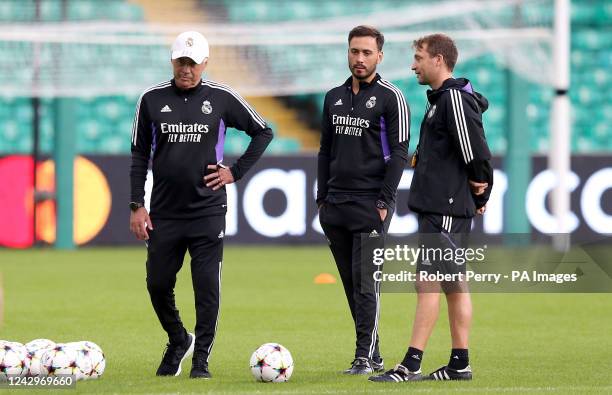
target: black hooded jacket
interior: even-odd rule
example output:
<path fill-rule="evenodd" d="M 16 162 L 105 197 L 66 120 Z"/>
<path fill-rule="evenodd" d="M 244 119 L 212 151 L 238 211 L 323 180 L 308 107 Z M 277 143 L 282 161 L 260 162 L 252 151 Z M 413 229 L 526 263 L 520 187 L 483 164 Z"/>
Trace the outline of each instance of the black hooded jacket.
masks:
<path fill-rule="evenodd" d="M 415 156 L 416 164 L 411 185 L 408 205 L 411 210 L 418 212 L 469 218 L 474 216 L 477 209 L 487 204 L 493 184 L 493 170 L 490 163 L 491 155 L 485 137 L 482 121 L 482 113 L 488 109 L 488 102 L 485 97 L 474 91 L 469 80 L 448 78 L 439 89 L 427 91 L 428 105 L 421 125 L 419 142 Z M 477 196 L 472 193 L 468 180 L 489 183 L 484 194 Z"/>

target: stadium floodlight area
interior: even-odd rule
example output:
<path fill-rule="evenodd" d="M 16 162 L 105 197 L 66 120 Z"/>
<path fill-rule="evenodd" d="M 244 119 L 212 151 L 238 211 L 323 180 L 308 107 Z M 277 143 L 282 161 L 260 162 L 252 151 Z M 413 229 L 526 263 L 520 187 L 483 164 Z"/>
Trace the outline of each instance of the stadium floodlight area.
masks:
<path fill-rule="evenodd" d="M 461 63 L 488 54 L 493 54 L 500 65 L 504 65 L 529 81 L 553 87 L 553 38 L 554 0 L 453 0 L 424 2 L 398 2 L 398 7 L 372 7 L 368 13 L 350 15 L 313 20 L 289 20 L 271 23 L 238 23 L 234 21 L 215 19 L 200 25 L 162 25 L 139 22 L 68 21 L 64 22 L 1 23 L 0 34 L 0 97 L 88 97 L 102 95 L 137 95 L 146 87 L 168 78 L 169 45 L 178 32 L 197 29 L 207 36 L 211 45 L 209 78 L 228 83 L 246 96 L 292 95 L 324 91 L 344 80 L 346 73 L 346 43 L 348 31 L 357 24 L 370 24 L 379 28 L 386 36 L 385 59 L 380 70 L 387 79 L 411 78 L 412 41 L 422 35 L 434 32 L 446 32 L 458 42 Z"/>

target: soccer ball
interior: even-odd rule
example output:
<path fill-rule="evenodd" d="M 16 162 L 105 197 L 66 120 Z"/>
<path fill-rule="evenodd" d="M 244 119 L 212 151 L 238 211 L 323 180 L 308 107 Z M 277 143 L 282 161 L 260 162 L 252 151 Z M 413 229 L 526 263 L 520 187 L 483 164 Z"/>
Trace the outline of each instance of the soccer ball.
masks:
<path fill-rule="evenodd" d="M 26 348 L 20 343 L 0 340 L 0 381 L 7 381 L 8 376 L 24 376 L 28 371 L 28 360 Z"/>
<path fill-rule="evenodd" d="M 106 364 L 105 357 L 102 351 L 92 350 L 89 354 L 90 359 L 92 368 L 90 373 L 87 379 L 95 379 L 101 376 L 104 372 Z"/>
<path fill-rule="evenodd" d="M 41 369 L 42 375 L 54 376 L 63 375 L 70 375 L 75 376 L 76 380 L 83 380 L 91 370 L 89 359 L 80 357 L 76 348 L 65 344 L 57 344 L 55 347 L 44 352 L 41 358 Z"/>
<path fill-rule="evenodd" d="M 84 379 L 95 379 L 101 376 L 105 369 L 105 357 L 101 348 L 95 343 L 87 341 L 79 341 L 81 342 L 67 343 L 70 347 L 75 349 L 77 353 L 77 365 L 83 367 Z"/>
<path fill-rule="evenodd" d="M 276 343 L 266 343 L 259 347 L 252 355 L 250 359 L 250 367 L 253 375 L 257 381 L 268 382 L 284 382 L 288 381 L 292 374 L 294 366 L 292 357 L 289 351 L 281 345 Z"/>
<path fill-rule="evenodd" d="M 103 352 L 100 346 L 99 347 L 96 343 L 88 341 L 83 341 L 79 342 L 76 342 L 82 345 L 82 347 L 86 348 L 86 349 L 98 351 L 99 353 L 103 354 Z"/>
<path fill-rule="evenodd" d="M 27 375 L 35 377 L 36 376 L 42 376 L 43 374 L 41 363 L 41 358 L 44 353 L 48 350 L 53 348 L 57 345 L 53 341 L 46 339 L 35 339 L 24 345 L 27 351 L 28 369 Z"/>

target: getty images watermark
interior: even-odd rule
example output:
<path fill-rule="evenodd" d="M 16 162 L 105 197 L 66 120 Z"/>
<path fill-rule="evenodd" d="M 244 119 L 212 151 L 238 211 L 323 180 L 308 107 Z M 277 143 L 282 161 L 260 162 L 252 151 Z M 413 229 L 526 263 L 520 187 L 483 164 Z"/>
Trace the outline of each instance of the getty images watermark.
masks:
<path fill-rule="evenodd" d="M 454 284 L 459 292 L 546 292 L 559 293 L 578 292 L 583 293 L 612 292 L 612 238 L 604 237 L 598 240 L 578 241 L 561 249 L 554 242 L 554 235 L 509 234 L 492 236 L 486 235 L 437 233 L 431 234 L 397 235 L 375 236 L 366 233 L 361 237 L 362 290 L 372 290 L 379 285 L 381 292 L 418 292 L 422 290 L 432 290 L 427 285 L 440 285 L 444 288 Z M 559 235 L 568 239 L 568 235 Z"/>

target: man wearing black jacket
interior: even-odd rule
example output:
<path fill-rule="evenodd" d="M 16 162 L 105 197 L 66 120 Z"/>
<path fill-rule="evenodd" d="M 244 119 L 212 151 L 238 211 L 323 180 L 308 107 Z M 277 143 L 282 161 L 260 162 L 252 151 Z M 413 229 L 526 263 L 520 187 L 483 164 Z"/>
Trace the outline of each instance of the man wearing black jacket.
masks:
<path fill-rule="evenodd" d="M 418 214 L 419 233 L 425 242 L 418 244 L 441 249 L 462 247 L 462 236 L 470 232 L 473 215 L 484 213 L 493 183 L 493 172 L 490 162 L 491 155 L 485 138 L 482 121 L 482 113 L 488 108 L 488 102 L 483 96 L 473 90 L 471 83 L 466 79 L 451 77 L 459 53 L 452 39 L 444 34 L 433 34 L 414 41 L 415 54 L 412 67 L 420 84 L 429 86 L 433 89 L 427 91 L 428 103 L 421 126 L 418 148 L 413 158 L 414 173 L 410 190 L 409 207 Z M 472 308 L 470 296 L 464 283 L 429 283 L 417 281 L 417 307 L 410 346 L 402 362 L 382 375 L 369 377 L 372 382 L 392 382 L 415 381 L 427 379 L 440 380 L 471 380 L 472 374 L 468 356 L 468 338 L 472 315 Z M 452 347 L 449 363 L 427 376 L 421 375 L 421 364 L 424 350 L 439 314 L 440 286 L 447 298 Z M 446 274 L 450 271 L 457 273 L 465 270 L 465 266 L 451 262 L 434 263 L 422 259 L 417 266 L 417 272 L 434 270 Z"/>
<path fill-rule="evenodd" d="M 400 90 L 377 74 L 376 67 L 383 59 L 384 36 L 377 30 L 368 26 L 358 26 L 351 31 L 348 38 L 348 62 L 352 76 L 343 84 L 329 91 L 325 98 L 322 122 L 321 146 L 318 156 L 318 181 L 317 200 L 321 225 L 329 242 L 344 288 L 355 327 L 356 337 L 355 357 L 346 374 L 365 374 L 383 370 L 383 362 L 378 349 L 379 284 L 371 289 L 362 289 L 362 276 L 367 281 L 368 273 L 362 273 L 361 260 L 361 235 L 366 234 L 381 241 L 388 228 L 394 210 L 396 191 L 408 158 L 410 115 L 408 106 Z"/>
<path fill-rule="evenodd" d="M 147 89 L 139 98 L 133 125 L 131 145 L 132 159 L 130 175 L 131 183 L 130 228 L 139 240 L 145 240 L 147 244 L 146 281 L 153 307 L 163 328 L 168 334 L 169 342 L 157 372 L 158 376 L 180 375 L 182 361 L 193 352 L 193 361 L 190 378 L 209 378 L 208 361 L 214 343 L 219 313 L 223 243 L 227 200 L 224 185 L 238 181 L 262 155 L 272 138 L 272 132 L 263 119 L 240 95 L 227 86 L 201 78 L 209 57 L 208 42 L 199 32 L 189 31 L 179 35 L 172 46 L 171 56 L 174 78 Z M 181 267 L 187 249 L 191 257 L 191 268 L 196 310 L 195 335 L 187 332 L 182 323 L 174 299 L 176 276 Z M 223 146 L 227 126 L 243 130 L 252 138 L 245 153 L 230 168 L 223 165 Z M 154 181 L 151 199 L 150 216 L 144 206 L 144 186 L 150 159 Z"/>

